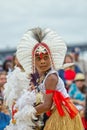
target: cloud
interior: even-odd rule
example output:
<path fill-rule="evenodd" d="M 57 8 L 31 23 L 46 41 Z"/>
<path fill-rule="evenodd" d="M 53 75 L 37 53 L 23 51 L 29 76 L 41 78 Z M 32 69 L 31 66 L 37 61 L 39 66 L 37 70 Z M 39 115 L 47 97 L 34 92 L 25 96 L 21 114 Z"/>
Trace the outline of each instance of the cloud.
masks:
<path fill-rule="evenodd" d="M 8 0 L 4 0 L 0 2 L 0 35 L 1 35 L 0 39 L 0 43 L 1 43 L 3 47 L 10 46 L 10 47 L 15 46 L 16 47 L 18 42 L 25 31 L 29 28 L 35 27 L 36 26 L 45 27 L 49 27 L 55 30 L 60 34 L 61 34 L 67 43 L 75 41 L 75 42 L 80 41 L 80 42 L 87 41 L 87 18 L 86 14 L 87 10 L 87 1 L 85 0 L 62 0 L 43 0 L 45 1 L 39 0 L 14 0 L 16 1 Z"/>

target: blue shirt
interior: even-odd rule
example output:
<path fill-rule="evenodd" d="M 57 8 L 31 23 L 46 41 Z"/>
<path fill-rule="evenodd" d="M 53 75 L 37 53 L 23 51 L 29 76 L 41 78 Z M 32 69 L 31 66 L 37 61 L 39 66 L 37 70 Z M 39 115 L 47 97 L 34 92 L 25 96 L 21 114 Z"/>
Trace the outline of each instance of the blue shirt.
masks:
<path fill-rule="evenodd" d="M 74 82 L 70 87 L 69 91 L 68 92 L 71 98 L 83 101 L 84 99 L 85 101 L 85 94 L 82 93 L 78 88 Z"/>
<path fill-rule="evenodd" d="M 6 113 L 0 112 L 0 130 L 4 130 L 4 129 L 8 124 L 9 126 L 10 120 L 10 116 L 5 114 Z"/>

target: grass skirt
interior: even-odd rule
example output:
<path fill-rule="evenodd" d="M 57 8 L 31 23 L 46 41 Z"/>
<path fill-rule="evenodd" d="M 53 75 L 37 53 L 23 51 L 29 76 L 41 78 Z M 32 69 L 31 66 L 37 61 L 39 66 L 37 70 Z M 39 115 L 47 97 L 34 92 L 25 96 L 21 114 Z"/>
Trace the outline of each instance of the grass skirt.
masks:
<path fill-rule="evenodd" d="M 57 109 L 53 110 L 52 114 L 46 122 L 44 129 L 45 130 L 83 130 L 83 127 L 81 119 L 79 113 L 72 119 L 70 117 L 68 113 L 64 107 L 63 106 L 64 112 L 67 114 L 65 116 L 61 117 L 59 114 Z"/>

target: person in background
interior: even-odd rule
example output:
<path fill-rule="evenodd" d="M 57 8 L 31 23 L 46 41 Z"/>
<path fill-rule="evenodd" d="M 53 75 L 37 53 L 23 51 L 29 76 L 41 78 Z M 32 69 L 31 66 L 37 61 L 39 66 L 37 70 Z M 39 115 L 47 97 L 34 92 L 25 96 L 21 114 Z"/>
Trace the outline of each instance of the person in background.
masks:
<path fill-rule="evenodd" d="M 63 80 L 65 85 L 68 90 L 69 88 L 69 87 L 73 81 L 75 77 L 76 73 L 81 73 L 81 71 L 79 67 L 75 64 L 71 55 L 70 54 L 66 54 L 64 61 L 64 64 L 70 63 L 74 63 L 72 65 L 65 68 L 66 69 L 61 69 L 58 71 L 59 75 L 62 79 Z"/>
<path fill-rule="evenodd" d="M 0 97 L 0 130 L 4 130 L 4 128 L 8 125 L 9 125 L 11 117 L 10 117 L 9 113 L 5 107 L 4 105 L 4 101 L 3 97 Z"/>
<path fill-rule="evenodd" d="M 4 85 L 7 81 L 6 76 L 7 75 L 5 71 L 1 71 L 3 72 L 0 72 L 0 96 L 2 96 L 3 97 Z"/>
<path fill-rule="evenodd" d="M 77 73 L 74 80 L 74 83 L 72 83 L 68 92 L 73 102 L 76 106 L 79 111 L 82 111 L 84 109 L 85 105 L 85 100 L 86 94 L 84 93 L 86 93 L 85 89 L 86 91 L 85 84 L 85 76 L 81 73 Z"/>
<path fill-rule="evenodd" d="M 81 51 L 79 47 L 76 47 L 72 49 L 71 54 L 72 57 L 75 63 L 80 69 L 82 72 L 83 73 L 85 74 L 87 71 L 87 62 L 83 59 L 80 58 Z"/>
<path fill-rule="evenodd" d="M 6 59 L 8 60 L 5 60 L 2 67 L 3 67 L 3 71 L 6 71 L 8 73 L 12 71 L 12 60 Z"/>
<path fill-rule="evenodd" d="M 76 72 L 75 71 L 70 68 L 72 67 L 65 69 L 64 72 L 65 85 L 65 86 L 67 90 L 68 93 L 70 86 L 73 82 L 76 75 Z"/>
<path fill-rule="evenodd" d="M 14 71 L 15 67 L 19 67 L 22 71 L 24 71 L 23 67 L 22 67 L 17 58 L 16 54 L 14 54 L 12 60 L 12 68 Z"/>
<path fill-rule="evenodd" d="M 73 64 L 75 65 L 71 66 L 72 70 L 73 70 L 77 73 L 82 73 L 81 69 L 79 67 L 74 61 L 71 55 L 70 54 L 66 54 L 64 62 L 64 64 L 67 63 L 75 63 Z"/>

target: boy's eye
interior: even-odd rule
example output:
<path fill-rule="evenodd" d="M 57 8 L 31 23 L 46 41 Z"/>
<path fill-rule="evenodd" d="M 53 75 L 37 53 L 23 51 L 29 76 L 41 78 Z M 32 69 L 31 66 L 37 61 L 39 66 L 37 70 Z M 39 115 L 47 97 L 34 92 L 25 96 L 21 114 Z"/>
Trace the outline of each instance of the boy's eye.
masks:
<path fill-rule="evenodd" d="M 47 60 L 49 57 L 50 56 L 44 56 L 44 60 Z"/>
<path fill-rule="evenodd" d="M 39 61 L 40 61 L 40 57 L 36 57 L 36 60 Z"/>

